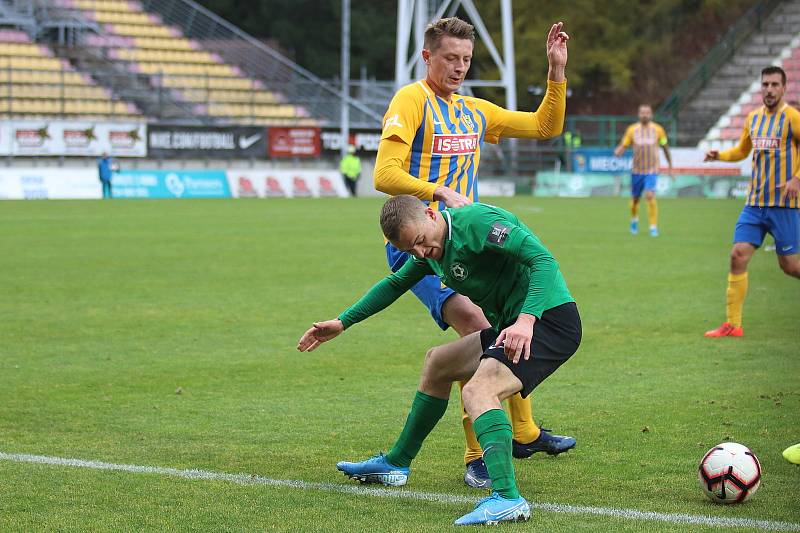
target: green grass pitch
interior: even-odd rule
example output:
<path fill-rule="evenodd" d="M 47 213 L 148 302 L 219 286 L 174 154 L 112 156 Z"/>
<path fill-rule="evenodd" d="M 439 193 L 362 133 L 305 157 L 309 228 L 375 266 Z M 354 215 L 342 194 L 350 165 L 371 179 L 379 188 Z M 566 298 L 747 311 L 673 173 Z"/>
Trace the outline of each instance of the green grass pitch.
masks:
<path fill-rule="evenodd" d="M 352 484 L 334 469 L 335 461 L 361 459 L 390 446 L 405 420 L 426 348 L 455 338 L 452 332 L 439 332 L 412 294 L 309 355 L 295 351 L 295 342 L 312 321 L 331 318 L 387 272 L 377 218 L 381 199 L 354 200 L 94 201 L 0 202 L 0 452 L 235 473 L 319 483 Z M 523 495 L 533 502 L 800 523 L 800 468 L 783 461 L 781 450 L 800 440 L 800 282 L 781 273 L 773 252 L 757 251 L 751 264 L 744 339 L 704 339 L 702 332 L 722 323 L 730 239 L 741 201 L 661 200 L 661 237 L 630 236 L 626 199 L 489 199 L 523 218 L 556 256 L 582 313 L 585 339 L 578 353 L 533 394 L 537 421 L 578 439 L 578 447 L 566 455 L 514 461 Z M 183 479 L 154 475 L 0 461 L 0 530 L 443 531 L 470 505 Z M 731 439 L 753 448 L 765 471 L 761 490 L 747 504 L 725 507 L 708 502 L 697 487 L 696 465 L 708 447 Z M 408 490 L 481 497 L 463 484 L 463 445 L 457 394 L 454 390 L 448 411 L 413 465 Z M 687 525 L 535 510 L 532 523 L 502 526 L 507 531 L 685 531 Z"/>

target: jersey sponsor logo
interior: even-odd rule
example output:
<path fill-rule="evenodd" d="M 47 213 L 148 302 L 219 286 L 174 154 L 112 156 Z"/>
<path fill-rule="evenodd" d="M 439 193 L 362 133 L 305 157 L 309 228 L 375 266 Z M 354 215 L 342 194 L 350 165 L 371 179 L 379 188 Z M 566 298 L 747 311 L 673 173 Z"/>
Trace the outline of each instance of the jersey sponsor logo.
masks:
<path fill-rule="evenodd" d="M 752 137 L 752 145 L 755 150 L 770 151 L 775 151 L 781 149 L 781 143 L 782 139 L 777 137 Z"/>
<path fill-rule="evenodd" d="M 499 246 L 503 246 L 507 238 L 509 232 L 509 228 L 501 223 L 495 222 L 492 227 L 489 233 L 487 238 L 488 242 L 495 244 Z"/>
<path fill-rule="evenodd" d="M 384 122 L 384 130 L 390 127 L 397 127 L 402 128 L 403 126 L 399 120 L 399 114 L 396 114 L 387 118 Z"/>
<path fill-rule="evenodd" d="M 467 276 L 468 273 L 466 267 L 462 263 L 456 262 L 451 265 L 450 269 L 450 273 L 455 280 L 460 281 L 464 280 Z"/>
<path fill-rule="evenodd" d="M 434 134 L 432 148 L 432 153 L 436 155 L 461 155 L 475 153 L 478 147 L 478 134 Z"/>

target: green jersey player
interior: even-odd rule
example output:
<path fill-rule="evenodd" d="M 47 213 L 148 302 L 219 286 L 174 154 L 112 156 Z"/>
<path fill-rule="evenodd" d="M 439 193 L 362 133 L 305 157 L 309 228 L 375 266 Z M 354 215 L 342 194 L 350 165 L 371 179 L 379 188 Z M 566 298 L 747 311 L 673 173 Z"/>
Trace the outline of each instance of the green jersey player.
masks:
<path fill-rule="evenodd" d="M 389 242 L 414 256 L 399 270 L 383 279 L 336 319 L 313 324 L 298 342 L 299 351 L 310 351 L 341 333 L 347 328 L 387 307 L 426 275 L 436 274 L 445 284 L 480 306 L 492 327 L 427 351 L 420 384 L 402 433 L 390 451 L 361 462 L 339 462 L 336 468 L 359 481 L 404 486 L 410 472 L 410 464 L 421 448 L 421 444 L 445 412 L 453 381 L 468 380 L 462 391 L 466 411 L 472 419 L 495 492 L 478 503 L 473 511 L 455 521 L 459 525 L 492 523 L 508 520 L 527 520 L 531 507 L 518 491 L 512 461 L 512 429 L 500 402 L 518 391 L 524 397 L 577 351 L 581 338 L 580 316 L 556 261 L 531 230 L 509 211 L 480 203 L 441 211 L 427 207 L 414 196 L 403 195 L 388 199 L 381 212 L 381 227 Z"/>

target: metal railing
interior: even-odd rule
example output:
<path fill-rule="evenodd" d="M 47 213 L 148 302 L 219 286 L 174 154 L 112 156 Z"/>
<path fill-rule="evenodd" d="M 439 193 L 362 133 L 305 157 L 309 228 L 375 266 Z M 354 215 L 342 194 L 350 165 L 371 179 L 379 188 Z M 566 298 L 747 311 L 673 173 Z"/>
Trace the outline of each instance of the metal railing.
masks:
<path fill-rule="evenodd" d="M 619 143 L 627 127 L 639 120 L 637 116 L 609 115 L 568 115 L 565 119 L 564 131 L 574 136 L 580 136 L 580 145 L 591 147 L 614 147 Z M 677 139 L 677 128 L 678 122 L 676 117 L 656 115 L 653 120 L 664 127 L 669 139 Z"/>
<path fill-rule="evenodd" d="M 748 37 L 755 31 L 761 29 L 763 23 L 773 10 L 781 4 L 781 0 L 762 0 L 746 12 L 730 29 L 722 39 L 708 52 L 700 63 L 693 68 L 685 79 L 674 89 L 672 93 L 658 109 L 657 113 L 661 115 L 676 116 L 690 99 L 706 86 L 709 81 L 725 64 Z"/>
<path fill-rule="evenodd" d="M 296 103 L 308 110 L 309 114 L 328 126 L 338 126 L 342 96 L 340 88 L 316 76 L 245 32 L 191 0 L 141 0 L 143 7 L 160 15 L 165 23 L 180 28 L 184 35 L 199 42 L 205 49 L 216 53 L 229 64 L 237 66 L 245 73 L 257 78 L 267 89 L 284 94 L 290 103 Z M 382 113 L 347 95 L 347 100 L 350 107 L 350 127 L 378 127 L 382 119 Z"/>

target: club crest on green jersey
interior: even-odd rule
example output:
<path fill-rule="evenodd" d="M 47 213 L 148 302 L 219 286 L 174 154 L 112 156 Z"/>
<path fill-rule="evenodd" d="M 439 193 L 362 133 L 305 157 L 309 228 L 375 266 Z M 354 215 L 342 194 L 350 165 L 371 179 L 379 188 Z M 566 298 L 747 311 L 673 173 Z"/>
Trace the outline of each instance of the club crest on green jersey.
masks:
<path fill-rule="evenodd" d="M 450 266 L 450 273 L 455 280 L 460 281 L 464 280 L 467 276 L 468 273 L 466 267 L 462 263 L 456 262 Z"/>

